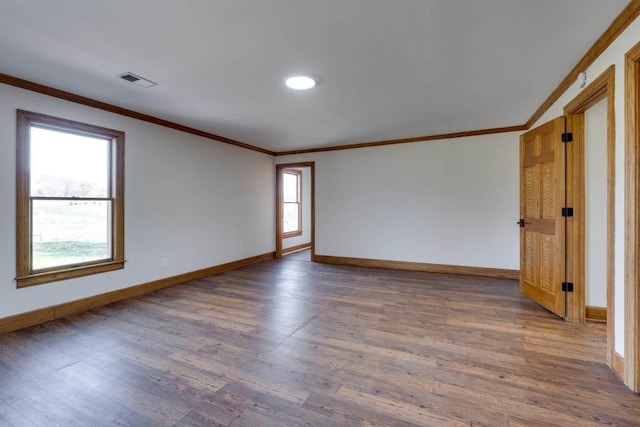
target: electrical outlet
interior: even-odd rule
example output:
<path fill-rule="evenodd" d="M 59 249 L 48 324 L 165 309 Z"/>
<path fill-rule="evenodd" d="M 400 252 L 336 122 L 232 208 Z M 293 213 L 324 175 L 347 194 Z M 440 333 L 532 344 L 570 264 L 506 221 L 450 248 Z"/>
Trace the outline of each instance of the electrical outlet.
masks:
<path fill-rule="evenodd" d="M 243 249 L 243 245 L 240 245 L 239 248 L 239 252 L 242 253 L 244 248 Z"/>
<path fill-rule="evenodd" d="M 161 259 L 161 268 L 167 268 L 169 265 L 169 258 L 167 257 L 165 257 Z"/>
<path fill-rule="evenodd" d="M 466 251 L 462 250 L 461 252 L 460 250 L 459 257 L 461 258 L 465 258 L 467 254 Z"/>

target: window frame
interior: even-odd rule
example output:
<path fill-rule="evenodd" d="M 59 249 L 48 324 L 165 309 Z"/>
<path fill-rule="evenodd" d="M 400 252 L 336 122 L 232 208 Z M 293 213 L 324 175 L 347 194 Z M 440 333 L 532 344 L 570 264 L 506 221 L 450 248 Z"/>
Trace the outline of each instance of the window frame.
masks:
<path fill-rule="evenodd" d="M 124 248 L 124 154 L 125 132 L 32 112 L 17 109 L 17 136 L 16 181 L 16 281 L 19 288 L 90 275 L 125 268 Z M 30 130 L 32 126 L 78 135 L 94 137 L 109 140 L 111 154 L 109 159 L 111 191 L 108 198 L 111 202 L 111 258 L 57 267 L 52 267 L 36 270 L 32 269 L 32 204 L 30 172 Z"/>
<path fill-rule="evenodd" d="M 284 206 L 287 204 L 298 204 L 298 229 L 293 231 L 287 232 L 283 231 L 282 236 L 283 239 L 301 236 L 303 234 L 302 219 L 302 171 L 295 169 L 283 169 L 282 172 L 283 179 L 282 180 L 282 191 L 283 197 L 282 201 L 283 209 L 284 214 Z M 284 197 L 284 174 L 296 175 L 297 181 L 297 202 L 285 202 Z M 284 215 L 282 221 L 282 228 L 284 231 Z"/>

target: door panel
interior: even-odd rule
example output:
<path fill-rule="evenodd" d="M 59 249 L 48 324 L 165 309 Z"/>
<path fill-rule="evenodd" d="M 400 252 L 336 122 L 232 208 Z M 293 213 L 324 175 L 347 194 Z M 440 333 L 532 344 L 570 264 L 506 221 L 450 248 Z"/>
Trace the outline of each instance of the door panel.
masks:
<path fill-rule="evenodd" d="M 565 180 L 564 147 L 562 141 L 562 134 L 565 128 L 565 117 L 560 117 L 522 135 L 520 139 L 520 213 L 525 225 L 520 229 L 521 251 L 520 256 L 521 260 L 520 289 L 522 294 L 563 318 L 565 314 L 565 294 L 562 290 L 562 283 L 565 279 L 565 222 L 560 210 L 564 204 L 565 192 Z"/>

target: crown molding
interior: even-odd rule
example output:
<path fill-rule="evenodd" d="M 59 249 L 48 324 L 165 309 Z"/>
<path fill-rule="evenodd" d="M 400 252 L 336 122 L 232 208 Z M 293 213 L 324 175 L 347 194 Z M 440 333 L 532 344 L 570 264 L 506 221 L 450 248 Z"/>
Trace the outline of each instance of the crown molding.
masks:
<path fill-rule="evenodd" d="M 0 82 L 5 84 L 61 99 L 109 112 L 169 128 L 209 139 L 247 149 L 270 155 L 276 154 L 271 151 L 239 141 L 170 121 L 104 102 L 65 91 L 9 75 L 0 73 Z"/>
<path fill-rule="evenodd" d="M 563 93 L 567 91 L 576 80 L 580 72 L 586 70 L 613 42 L 640 14 L 640 0 L 632 0 L 623 10 L 580 60 L 548 97 L 533 114 L 526 123 L 526 129 L 531 128 L 540 118 L 560 97 Z"/>

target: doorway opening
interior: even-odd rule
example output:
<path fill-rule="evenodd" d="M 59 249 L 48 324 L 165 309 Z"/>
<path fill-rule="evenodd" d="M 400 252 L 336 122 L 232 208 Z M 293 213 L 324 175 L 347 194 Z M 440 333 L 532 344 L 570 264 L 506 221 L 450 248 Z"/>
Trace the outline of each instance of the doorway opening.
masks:
<path fill-rule="evenodd" d="M 521 212 L 521 272 L 520 287 L 523 294 L 569 322 L 584 322 L 587 316 L 587 299 L 600 307 L 590 306 L 589 314 L 607 321 L 607 362 L 616 372 L 621 372 L 621 358 L 615 351 L 615 311 L 616 293 L 614 288 L 615 246 L 615 151 L 614 82 L 615 72 L 613 65 L 596 79 L 565 107 L 564 115 L 527 132 L 521 136 L 520 160 L 521 186 L 520 194 Z M 601 154 L 592 152 L 594 147 L 585 147 L 585 139 L 596 137 L 600 134 Z M 594 133 L 591 114 L 602 111 L 600 130 Z M 599 288 L 600 296 L 587 295 L 587 277 Z M 600 243 L 592 242 L 593 237 L 599 237 Z M 604 218 L 592 218 L 595 212 Z M 590 214 L 588 223 L 584 218 Z M 604 251 L 596 245 L 605 246 Z"/>
<path fill-rule="evenodd" d="M 295 253 L 299 256 L 308 256 L 313 262 L 315 254 L 315 162 L 299 162 L 301 163 L 276 164 L 276 258 L 280 258 L 285 255 Z"/>

